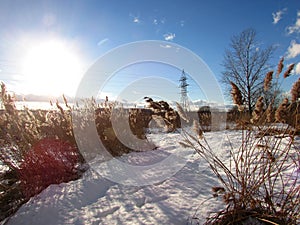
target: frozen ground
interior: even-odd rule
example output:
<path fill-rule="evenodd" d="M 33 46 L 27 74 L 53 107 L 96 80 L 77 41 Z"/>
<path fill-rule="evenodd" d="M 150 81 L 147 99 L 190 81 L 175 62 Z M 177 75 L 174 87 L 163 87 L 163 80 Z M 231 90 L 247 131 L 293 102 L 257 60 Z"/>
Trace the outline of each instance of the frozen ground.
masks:
<path fill-rule="evenodd" d="M 159 149 L 151 152 L 132 153 L 122 157 L 123 162 L 140 165 L 145 165 L 179 151 L 186 153 L 187 159 L 185 166 L 174 175 L 164 180 L 154 184 L 143 186 L 130 186 L 110 181 L 92 169 L 85 173 L 82 179 L 58 185 L 52 185 L 25 204 L 7 222 L 8 225 L 22 225 L 27 224 L 34 225 L 75 224 L 77 225 L 86 224 L 190 224 L 203 223 L 208 213 L 214 211 L 223 206 L 220 199 L 212 198 L 211 187 L 218 185 L 217 179 L 212 173 L 207 164 L 196 154 L 189 152 L 178 145 L 177 142 L 181 139 L 180 134 L 152 134 L 148 137 L 153 140 L 159 147 Z M 228 149 L 230 145 L 225 139 L 229 134 L 232 144 L 237 145 L 240 140 L 240 136 L 238 131 L 231 131 L 228 135 L 223 132 L 215 132 L 207 133 L 206 137 L 211 146 L 224 161 L 228 160 L 229 156 Z M 156 173 L 161 173 L 164 171 L 156 171 Z M 195 215 L 198 219 L 192 219 Z"/>

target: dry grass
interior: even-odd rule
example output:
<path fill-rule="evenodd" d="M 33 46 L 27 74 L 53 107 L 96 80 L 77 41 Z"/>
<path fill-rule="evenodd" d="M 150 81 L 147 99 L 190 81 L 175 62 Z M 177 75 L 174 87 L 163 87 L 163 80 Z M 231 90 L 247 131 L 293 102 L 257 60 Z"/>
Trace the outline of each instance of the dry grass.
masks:
<path fill-rule="evenodd" d="M 230 159 L 229 163 L 225 163 L 215 154 L 216 150 L 213 150 L 204 136 L 202 140 L 197 137 L 201 126 L 193 133 L 183 129 L 184 142 L 182 142 L 182 146 L 193 148 L 209 165 L 212 171 L 218 179 L 221 185 L 217 187 L 212 187 L 213 197 L 222 197 L 223 209 L 217 212 L 212 213 L 208 216 L 206 224 L 275 224 L 299 224 L 300 220 L 300 185 L 299 174 L 292 175 L 286 171 L 300 171 L 300 162 L 299 143 L 295 142 L 298 122 L 297 118 L 298 112 L 298 84 L 296 83 L 293 87 L 296 96 L 294 104 L 289 104 L 288 99 L 284 99 L 277 109 L 273 109 L 272 100 L 265 111 L 262 96 L 258 99 L 252 117 L 247 120 L 242 120 L 244 113 L 240 110 L 236 111 L 239 125 L 241 132 L 240 137 L 241 141 L 239 147 L 235 148 L 228 136 L 228 141 L 231 147 L 228 150 L 230 155 Z M 232 84 L 232 93 L 233 102 L 238 105 L 239 109 L 243 103 L 236 85 Z M 264 86 L 267 91 L 272 80 L 271 74 L 274 72 L 269 72 L 266 77 Z M 276 121 L 283 123 L 293 123 L 293 127 L 287 125 L 273 126 L 273 121 L 274 113 Z M 283 68 L 283 59 L 281 59 L 278 66 L 277 74 L 280 74 Z M 284 74 L 284 79 L 290 75 L 293 65 L 291 65 Z"/>
<path fill-rule="evenodd" d="M 82 102 L 83 107 L 76 106 L 71 107 L 66 99 L 63 95 L 64 105 L 57 102 L 53 104 L 56 108 L 52 110 L 30 110 L 26 107 L 22 110 L 17 110 L 15 106 L 15 101 L 13 96 L 7 92 L 6 87 L 2 82 L 0 92 L 0 102 L 3 108 L 0 112 L 0 160 L 1 164 L 6 166 L 7 170 L 0 174 L 0 221 L 15 212 L 19 207 L 31 197 L 37 194 L 51 184 L 65 182 L 80 178 L 86 168 L 85 164 L 86 154 L 83 156 L 78 147 L 86 144 L 87 149 L 90 147 L 88 141 L 81 138 L 75 138 L 74 128 L 82 132 L 90 131 L 89 126 L 96 123 L 96 128 L 98 137 L 107 151 L 113 156 L 118 156 L 135 150 L 134 145 L 124 145 L 117 137 L 114 129 L 112 126 L 112 117 L 118 125 L 123 121 L 127 121 L 130 127 L 118 126 L 120 135 L 126 136 L 129 128 L 138 139 L 146 140 L 148 149 L 153 149 L 156 147 L 147 141 L 145 131 L 154 113 L 152 110 L 140 109 L 125 109 L 121 107 L 117 107 L 115 103 L 108 102 L 108 98 L 103 104 L 97 104 L 94 99 L 86 100 Z M 169 112 L 165 116 L 171 124 L 174 119 L 174 115 Z M 80 121 L 74 122 L 74 112 L 79 116 Z M 92 153 L 98 152 L 97 149 L 90 148 Z M 115 116 L 112 116 L 113 111 Z"/>
<path fill-rule="evenodd" d="M 23 110 L 17 110 L 15 106 L 15 101 L 13 95 L 8 93 L 4 84 L 2 82 L 0 92 L 0 101 L 3 108 L 0 112 L 0 161 L 2 165 L 6 166 L 7 170 L 0 174 L 0 220 L 12 214 L 21 204 L 25 202 L 32 196 L 40 192 L 50 184 L 55 183 L 65 182 L 79 178 L 83 172 L 79 166 L 85 162 L 77 147 L 73 134 L 70 110 L 64 110 L 57 101 L 56 105 L 58 110 L 45 111 L 41 110 L 32 111 L 25 107 Z M 52 140 L 53 146 L 49 144 L 39 145 L 45 140 Z M 74 156 L 77 160 L 70 160 L 69 154 Z M 64 143 L 61 148 L 56 148 L 59 143 Z M 39 148 L 39 153 L 36 152 Z"/>
<path fill-rule="evenodd" d="M 258 130 L 241 130 L 241 143 L 238 149 L 232 147 L 228 149 L 230 156 L 230 160 L 229 164 L 224 163 L 215 153 L 205 138 L 201 139 L 198 138 L 198 130 L 202 128 L 198 126 L 197 133 L 192 133 L 184 132 L 185 141 L 182 146 L 194 148 L 199 155 L 206 160 L 214 174 L 217 176 L 222 186 L 218 187 L 218 191 L 213 186 L 213 197 L 222 197 L 224 206 L 224 209 L 216 213 L 211 214 L 206 224 L 241 224 L 251 216 L 262 222 L 264 220 L 266 224 L 295 224 L 299 222 L 300 200 L 300 190 L 298 178 L 291 178 L 292 174 L 287 174 L 286 171 L 292 171 L 299 168 L 299 162 L 300 158 L 298 145 L 294 142 L 295 135 L 293 130 L 287 126 L 277 128 L 276 136 L 273 127 L 269 126 L 260 131 Z"/>

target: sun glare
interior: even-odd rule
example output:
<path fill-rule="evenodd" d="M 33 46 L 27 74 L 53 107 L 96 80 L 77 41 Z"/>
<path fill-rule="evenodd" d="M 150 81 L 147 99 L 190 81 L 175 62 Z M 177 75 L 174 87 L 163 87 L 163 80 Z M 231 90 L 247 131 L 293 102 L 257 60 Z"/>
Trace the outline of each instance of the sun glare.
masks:
<path fill-rule="evenodd" d="M 78 53 L 77 53 L 65 43 L 59 40 L 48 40 L 42 42 L 36 43 L 31 46 L 29 46 L 22 63 L 22 73 L 24 77 L 24 85 L 25 92 L 42 95 L 48 95 L 57 96 L 63 94 L 73 95 L 75 92 L 83 71 L 83 64 Z"/>

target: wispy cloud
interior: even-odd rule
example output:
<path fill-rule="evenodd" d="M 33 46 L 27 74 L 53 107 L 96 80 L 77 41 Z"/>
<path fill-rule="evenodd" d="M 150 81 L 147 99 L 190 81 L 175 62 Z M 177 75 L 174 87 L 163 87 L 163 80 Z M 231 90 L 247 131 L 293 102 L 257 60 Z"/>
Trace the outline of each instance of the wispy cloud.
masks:
<path fill-rule="evenodd" d="M 175 33 L 167 33 L 165 34 L 164 35 L 164 39 L 167 41 L 171 41 L 176 37 Z"/>
<path fill-rule="evenodd" d="M 141 23 L 141 20 L 139 15 L 135 15 L 131 13 L 130 14 L 129 16 L 132 18 L 132 22 L 137 24 Z"/>
<path fill-rule="evenodd" d="M 180 21 L 180 26 L 183 27 L 185 26 L 185 21 L 183 20 Z"/>
<path fill-rule="evenodd" d="M 295 33 L 300 33 L 300 11 L 298 11 L 297 14 L 297 16 L 295 24 L 291 26 L 287 27 L 287 31 L 289 35 Z"/>
<path fill-rule="evenodd" d="M 282 16 L 285 12 L 287 9 L 285 8 L 276 12 L 272 13 L 273 19 L 273 24 L 277 24 L 282 18 Z"/>
<path fill-rule="evenodd" d="M 295 70 L 295 74 L 298 75 L 300 75 L 300 62 L 298 63 L 297 63 L 294 70 Z"/>
<path fill-rule="evenodd" d="M 100 46 L 107 42 L 109 39 L 107 38 L 105 38 L 101 40 L 97 43 L 97 46 Z"/>
<path fill-rule="evenodd" d="M 287 59 L 289 59 L 297 57 L 299 54 L 300 56 L 300 44 L 296 43 L 296 41 L 294 40 L 292 40 L 290 46 L 288 47 L 287 54 Z"/>
<path fill-rule="evenodd" d="M 161 18 L 154 18 L 152 22 L 154 25 L 164 25 L 166 23 L 166 19 L 164 18 L 159 19 Z"/>
<path fill-rule="evenodd" d="M 160 47 L 165 48 L 172 48 L 172 46 L 167 44 L 165 45 L 160 45 Z M 0 70 L 0 72 L 1 72 L 1 71 Z"/>

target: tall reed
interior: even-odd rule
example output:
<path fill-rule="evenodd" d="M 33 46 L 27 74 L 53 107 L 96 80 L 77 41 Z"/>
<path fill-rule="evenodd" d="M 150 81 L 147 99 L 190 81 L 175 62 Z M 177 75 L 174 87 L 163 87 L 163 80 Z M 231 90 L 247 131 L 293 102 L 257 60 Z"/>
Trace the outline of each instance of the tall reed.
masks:
<path fill-rule="evenodd" d="M 298 107 L 292 107 L 287 98 L 282 101 L 279 107 L 274 109 L 274 100 L 265 108 L 262 95 L 257 100 L 251 120 L 250 129 L 248 124 L 241 129 L 239 147 L 236 149 L 231 141 L 230 134 L 226 135 L 229 142 L 227 152 L 230 156 L 229 163 L 220 158 L 217 153 L 218 149 L 213 149 L 204 135 L 202 139 L 197 138 L 200 128 L 200 126 L 193 132 L 189 130 L 183 130 L 184 141 L 181 142 L 182 146 L 192 148 L 207 162 L 210 168 L 221 184 L 220 186 L 212 187 L 213 197 L 222 197 L 223 210 L 209 214 L 205 224 L 261 224 L 300 224 L 300 156 L 299 143 L 295 142 L 297 130 L 293 127 L 285 124 L 291 115 L 298 114 Z M 239 90 L 235 84 L 231 82 L 233 102 L 240 107 L 243 103 Z M 271 71 L 266 74 L 264 85 L 265 92 L 269 90 L 272 79 L 273 72 Z M 299 95 L 298 81 L 293 85 L 292 92 L 292 100 L 297 103 Z M 290 75 L 293 68 L 293 63 L 288 68 L 282 77 L 286 78 Z M 277 74 L 281 74 L 283 67 L 283 57 L 278 64 Z M 274 114 L 276 121 L 283 123 L 279 125 L 272 124 Z"/>

